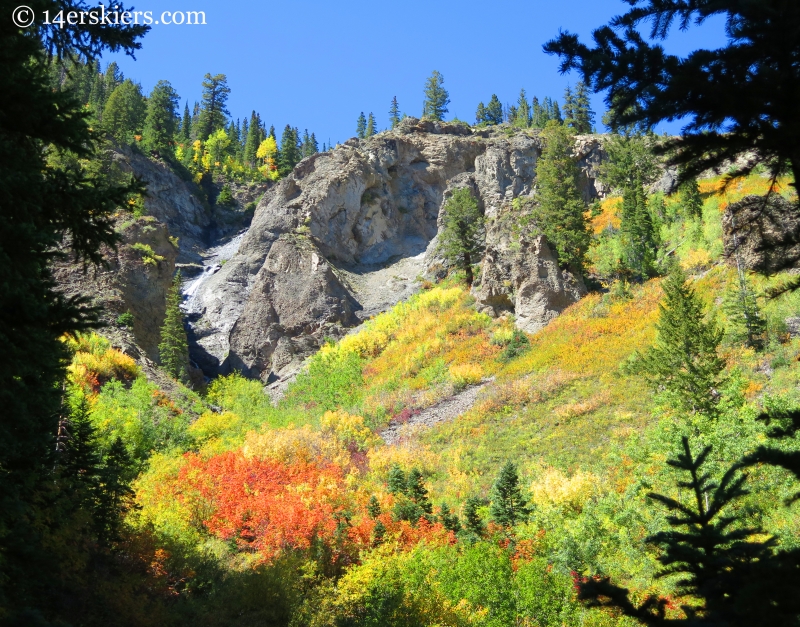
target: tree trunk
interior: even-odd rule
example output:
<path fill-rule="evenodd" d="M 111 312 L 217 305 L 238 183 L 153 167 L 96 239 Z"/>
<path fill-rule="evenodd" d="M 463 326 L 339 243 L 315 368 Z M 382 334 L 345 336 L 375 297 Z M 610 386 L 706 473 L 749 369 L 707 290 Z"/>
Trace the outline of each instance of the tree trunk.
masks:
<path fill-rule="evenodd" d="M 464 252 L 463 260 L 465 273 L 466 277 L 466 281 L 468 288 L 471 288 L 474 278 L 472 270 L 471 257 L 469 252 Z"/>

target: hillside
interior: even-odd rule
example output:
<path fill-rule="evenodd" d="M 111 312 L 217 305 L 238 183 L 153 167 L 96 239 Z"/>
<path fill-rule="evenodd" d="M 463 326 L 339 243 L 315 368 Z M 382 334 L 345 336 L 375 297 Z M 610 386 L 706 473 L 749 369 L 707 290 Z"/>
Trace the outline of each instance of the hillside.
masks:
<path fill-rule="evenodd" d="M 509 315 L 493 318 L 476 310 L 476 299 L 453 277 L 439 284 L 423 283 L 421 291 L 336 342 L 329 338 L 276 405 L 263 393 L 261 383 L 233 374 L 214 379 L 204 400 L 185 392 L 167 397 L 143 380 L 134 366 L 97 341 L 78 347 L 72 376 L 92 394 L 92 420 L 104 440 L 121 433 L 142 472 L 134 484 L 137 506 L 127 517 L 131 530 L 151 535 L 157 573 L 180 600 L 181 614 L 202 625 L 240 625 L 243 620 L 316 625 L 368 624 L 360 620 L 410 620 L 410 624 L 501 625 L 532 615 L 538 624 L 625 625 L 625 620 L 584 609 L 573 599 L 573 577 L 606 572 L 638 594 L 675 595 L 672 580 L 654 579 L 656 554 L 644 538 L 664 525 L 664 512 L 645 499 L 648 490 L 674 494 L 674 474 L 664 466 L 682 433 L 714 446 L 711 464 L 717 473 L 763 441 L 767 426 L 754 420 L 759 410 L 798 404 L 800 339 L 791 320 L 800 310 L 798 292 L 761 300 L 769 339 L 761 352 L 746 348 L 726 334 L 721 350 L 727 368 L 721 415 L 715 422 L 685 415 L 623 365 L 654 342 L 662 297 L 661 278 L 593 291 L 522 343 Z M 691 275 L 691 284 L 726 333 L 733 328 L 721 306 L 724 294 L 738 282 L 736 270 L 722 259 L 720 212 L 750 193 L 764 193 L 769 181 L 756 175 L 722 190 L 719 177 L 701 181 L 702 219 L 677 221 L 662 227 L 661 239 Z M 447 512 L 460 513 L 463 525 L 468 498 L 477 497 L 479 518 L 490 519 L 491 487 L 505 462 L 514 462 L 533 512 L 527 522 L 515 527 L 511 545 L 506 531 L 492 523 L 484 540 L 458 541 Z M 800 535 L 800 517 L 782 503 L 795 489 L 782 471 L 759 467 L 750 473 L 750 495 L 738 506 L 745 523 L 764 525 L 791 549 Z M 391 487 L 396 473 L 419 472 L 425 498 L 411 498 Z M 619 219 L 620 202 L 611 196 L 592 219 L 597 232 Z M 784 279 L 752 276 L 760 293 Z M 419 421 L 454 400 L 461 402 L 426 424 Z M 665 210 L 674 211 L 681 199 L 667 196 Z M 424 517 L 427 501 L 434 516 Z"/>

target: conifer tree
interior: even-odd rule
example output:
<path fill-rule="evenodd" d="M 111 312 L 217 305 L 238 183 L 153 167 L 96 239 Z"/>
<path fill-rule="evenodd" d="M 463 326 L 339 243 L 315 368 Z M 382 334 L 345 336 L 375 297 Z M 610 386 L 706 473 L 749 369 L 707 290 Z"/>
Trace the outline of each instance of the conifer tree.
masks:
<path fill-rule="evenodd" d="M 378 500 L 375 495 L 371 495 L 370 499 L 367 505 L 367 513 L 371 518 L 376 519 L 381 513 L 381 509 L 380 504 Z"/>
<path fill-rule="evenodd" d="M 623 262 L 626 269 L 636 278 L 645 279 L 653 273 L 657 246 L 656 236 L 643 187 L 640 180 L 635 180 L 632 184 L 625 187 L 623 191 L 623 198 L 620 229 L 622 238 Z"/>
<path fill-rule="evenodd" d="M 702 218 L 702 214 L 703 202 L 698 183 L 696 179 L 689 179 L 680 186 L 680 195 L 681 205 L 685 216 L 692 218 Z"/>
<path fill-rule="evenodd" d="M 712 448 L 706 446 L 697 457 L 693 455 L 687 438 L 683 436 L 681 454 L 666 463 L 689 476 L 678 483 L 679 488 L 687 490 L 689 502 L 650 492 L 648 497 L 664 506 L 670 513 L 667 520 L 672 530 L 655 533 L 646 541 L 663 549 L 657 560 L 663 565 L 656 577 L 680 575 L 677 585 L 678 595 L 693 597 L 702 602 L 702 607 L 682 606 L 686 619 L 665 619 L 666 599 L 650 595 L 637 607 L 629 597 L 629 591 L 611 583 L 609 578 L 588 578 L 579 583 L 579 598 L 591 607 L 612 607 L 646 625 L 713 625 L 746 626 L 766 617 L 754 611 L 751 603 L 742 604 L 739 600 L 758 577 L 757 567 L 772 562 L 773 538 L 760 539 L 763 530 L 738 524 L 741 514 L 726 512 L 749 492 L 743 487 L 747 477 L 740 472 L 740 464 L 732 466 L 718 482 L 714 482 L 703 468 Z M 755 604 L 770 613 L 771 599 L 761 599 Z M 764 624 L 779 624 L 768 620 Z"/>
<path fill-rule="evenodd" d="M 461 526 L 458 515 L 451 512 L 448 505 L 445 502 L 440 507 L 439 520 L 444 528 L 455 533 L 459 533 L 461 530 Z"/>
<path fill-rule="evenodd" d="M 316 138 L 314 133 L 312 132 L 310 136 L 309 145 L 309 154 L 315 154 L 319 152 L 319 146 Z"/>
<path fill-rule="evenodd" d="M 563 110 L 564 124 L 572 128 L 574 132 L 578 132 L 575 129 L 576 126 L 575 121 L 575 104 L 573 95 L 569 84 L 565 89 Z"/>
<path fill-rule="evenodd" d="M 390 128 L 394 129 L 398 125 L 400 121 L 400 113 L 398 101 L 396 96 L 394 96 L 391 103 L 389 114 Z"/>
<path fill-rule="evenodd" d="M 728 319 L 729 325 L 727 332 L 728 337 L 731 341 L 744 344 L 756 350 L 760 350 L 764 345 L 764 336 L 766 329 L 766 321 L 758 304 L 757 297 L 751 282 L 740 265 L 737 274 L 737 280 L 729 286 L 723 298 L 723 309 Z"/>
<path fill-rule="evenodd" d="M 119 540 L 119 532 L 124 515 L 133 505 L 134 492 L 129 485 L 134 476 L 133 462 L 120 436 L 113 441 L 98 471 L 98 479 L 97 502 L 95 509 L 95 517 L 101 542 L 106 544 Z"/>
<path fill-rule="evenodd" d="M 472 265 L 478 261 L 484 246 L 485 232 L 485 218 L 479 208 L 476 200 L 469 189 L 465 188 L 455 190 L 442 209 L 442 228 L 439 238 L 437 251 L 452 265 L 458 267 L 464 271 L 467 285 L 471 286 L 474 279 Z"/>
<path fill-rule="evenodd" d="M 369 138 L 376 134 L 376 124 L 374 116 L 371 111 L 369 114 L 365 131 L 365 137 Z"/>
<path fill-rule="evenodd" d="M 301 159 L 297 130 L 288 125 L 285 128 L 281 138 L 281 143 L 278 158 L 278 170 L 281 177 L 287 176 Z"/>
<path fill-rule="evenodd" d="M 485 110 L 485 121 L 490 124 L 497 125 L 501 124 L 503 121 L 503 107 L 496 94 L 492 94 L 490 101 Z"/>
<path fill-rule="evenodd" d="M 518 98 L 516 116 L 515 114 L 514 124 L 519 127 L 524 128 L 530 127 L 532 118 L 531 107 L 527 99 L 526 91 L 523 87 Z"/>
<path fill-rule="evenodd" d="M 202 85 L 203 92 L 198 123 L 198 139 L 205 141 L 212 133 L 225 127 L 226 118 L 229 113 L 226 106 L 230 90 L 227 84 L 227 77 L 223 74 L 212 75 L 206 72 Z"/>
<path fill-rule="evenodd" d="M 465 502 L 462 511 L 464 523 L 464 530 L 476 538 L 482 537 L 485 533 L 486 529 L 485 525 L 478 512 L 480 505 L 480 501 L 475 497 L 468 497 Z"/>
<path fill-rule="evenodd" d="M 188 148 L 192 135 L 191 133 L 192 129 L 192 122 L 187 100 L 185 107 L 181 124 L 181 141 L 183 142 L 184 146 Z"/>
<path fill-rule="evenodd" d="M 448 112 L 447 106 L 450 101 L 448 92 L 443 86 L 444 80 L 443 76 L 437 71 L 433 71 L 432 75 L 427 80 L 424 92 L 425 94 L 423 105 L 422 117 L 440 121 L 444 119 L 444 114 Z"/>
<path fill-rule="evenodd" d="M 490 511 L 493 521 L 498 524 L 505 527 L 512 527 L 518 523 L 526 520 L 530 513 L 526 500 L 523 496 L 519 484 L 519 479 L 516 466 L 510 460 L 502 468 L 499 475 L 492 488 L 490 498 L 491 502 Z"/>
<path fill-rule="evenodd" d="M 77 398 L 73 401 L 67 428 L 68 432 L 64 453 L 60 461 L 61 475 L 67 478 L 79 488 L 79 498 L 82 505 L 91 508 L 93 504 L 93 498 L 98 486 L 98 477 L 101 458 L 97 448 L 96 431 L 90 417 L 90 408 L 88 400 L 83 393 L 78 393 Z"/>
<path fill-rule="evenodd" d="M 547 122 L 544 118 L 543 108 L 539 102 L 538 97 L 534 96 L 532 100 L 531 107 L 531 126 L 535 128 L 543 128 Z"/>
<path fill-rule="evenodd" d="M 706 320 L 702 303 L 688 283 L 679 265 L 675 264 L 663 283 L 664 299 L 659 305 L 660 317 L 656 325 L 657 335 L 654 345 L 643 354 L 639 354 L 633 368 L 642 374 L 653 388 L 658 389 L 663 385 L 674 397 L 679 407 L 690 412 L 697 412 L 713 418 L 717 414 L 718 390 L 725 364 L 717 352 L 722 335 L 713 320 Z"/>
<path fill-rule="evenodd" d="M 356 134 L 359 139 L 364 139 L 366 136 L 366 132 L 367 124 L 366 119 L 363 112 L 361 112 L 357 120 Z"/>
<path fill-rule="evenodd" d="M 593 131 L 594 121 L 594 113 L 591 108 L 587 86 L 584 81 L 578 81 L 573 99 L 573 126 L 577 134 L 588 134 Z"/>
<path fill-rule="evenodd" d="M 580 268 L 590 241 L 585 213 L 585 207 L 578 190 L 578 168 L 573 155 L 574 140 L 569 130 L 554 120 L 550 120 L 542 135 L 545 144 L 537 166 L 537 180 L 539 188 L 539 205 L 536 211 L 536 216 L 544 234 L 549 242 L 555 249 L 560 264 L 564 266 L 573 265 Z"/>
<path fill-rule="evenodd" d="M 111 94 L 106 103 L 103 113 L 103 128 L 119 143 L 133 143 L 135 135 L 141 134 L 146 112 L 146 105 L 139 85 L 134 83 L 126 78 Z"/>
<path fill-rule="evenodd" d="M 478 106 L 476 112 L 476 124 L 487 123 L 487 113 L 486 108 L 483 102 L 481 101 Z"/>
<path fill-rule="evenodd" d="M 159 353 L 162 367 L 174 378 L 180 380 L 185 380 L 188 372 L 189 358 L 187 337 L 183 321 L 183 316 L 180 306 L 182 301 L 181 288 L 181 274 L 178 270 L 166 298 L 166 313 L 164 322 L 161 328 L 161 341 L 159 345 Z"/>
<path fill-rule="evenodd" d="M 414 468 L 408 473 L 407 482 L 406 493 L 410 500 L 414 502 L 425 514 L 432 514 L 432 505 L 428 497 L 428 492 L 424 485 L 424 479 L 420 469 Z"/>
<path fill-rule="evenodd" d="M 375 524 L 373 528 L 372 535 L 372 542 L 374 546 L 380 545 L 383 541 L 385 537 L 387 531 L 385 526 L 379 519 Z"/>
<path fill-rule="evenodd" d="M 259 139 L 259 118 L 255 111 L 252 111 L 249 124 L 247 136 L 245 141 L 244 154 L 244 161 L 251 167 L 255 167 L 256 158 L 256 154 L 260 144 Z"/>
<path fill-rule="evenodd" d="M 388 490 L 392 495 L 406 494 L 408 485 L 406 475 L 401 468 L 397 464 L 393 464 L 389 471 L 387 480 Z"/>
<path fill-rule="evenodd" d="M 177 116 L 176 110 L 178 103 L 179 97 L 168 81 L 159 81 L 154 88 L 148 100 L 143 132 L 143 144 L 144 148 L 165 158 L 171 158 L 173 154 L 173 145 L 176 132 Z"/>

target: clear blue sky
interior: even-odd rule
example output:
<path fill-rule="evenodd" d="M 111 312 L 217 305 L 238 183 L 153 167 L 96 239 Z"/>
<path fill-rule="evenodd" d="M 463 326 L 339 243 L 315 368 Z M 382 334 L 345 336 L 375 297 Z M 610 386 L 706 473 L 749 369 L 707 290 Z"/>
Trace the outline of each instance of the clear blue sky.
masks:
<path fill-rule="evenodd" d="M 496 93 L 503 103 L 514 103 L 522 86 L 530 96 L 563 98 L 564 88 L 578 78 L 558 75 L 558 59 L 542 53 L 542 44 L 563 29 L 575 32 L 587 41 L 591 31 L 628 7 L 619 0 L 496 0 L 490 1 L 414 0 L 380 3 L 359 0 L 227 1 L 195 0 L 134 0 L 135 9 L 160 15 L 162 11 L 205 11 L 207 26 L 153 26 L 135 60 L 119 55 L 114 56 L 126 76 L 135 79 L 148 94 L 158 80 L 169 79 L 184 101 L 199 101 L 203 74 L 226 73 L 231 91 L 228 107 L 233 118 L 245 118 L 254 109 L 280 132 L 287 123 L 316 133 L 319 142 L 341 142 L 354 135 L 358 113 L 374 112 L 380 129 L 387 126 L 391 98 L 396 95 L 403 113 L 420 116 L 424 82 L 434 68 L 442 73 L 451 99 L 449 114 L 472 122 L 477 104 Z M 682 54 L 698 47 L 716 47 L 725 40 L 721 20 L 682 33 L 677 31 L 668 41 L 667 50 Z M 604 108 L 600 95 L 593 100 L 598 128 Z M 679 131 L 680 125 L 673 124 L 658 130 Z"/>

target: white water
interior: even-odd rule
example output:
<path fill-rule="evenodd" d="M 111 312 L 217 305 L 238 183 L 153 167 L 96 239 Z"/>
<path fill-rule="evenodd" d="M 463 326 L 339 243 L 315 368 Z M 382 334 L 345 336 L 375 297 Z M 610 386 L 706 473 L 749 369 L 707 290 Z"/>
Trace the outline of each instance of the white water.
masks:
<path fill-rule="evenodd" d="M 209 280 L 214 274 L 220 270 L 224 262 L 232 258 L 237 252 L 247 230 L 240 233 L 225 243 L 207 250 L 203 258 L 203 272 L 183 283 L 182 292 L 184 297 L 182 308 L 186 314 L 202 314 L 202 306 L 196 296 L 203 284 Z"/>

